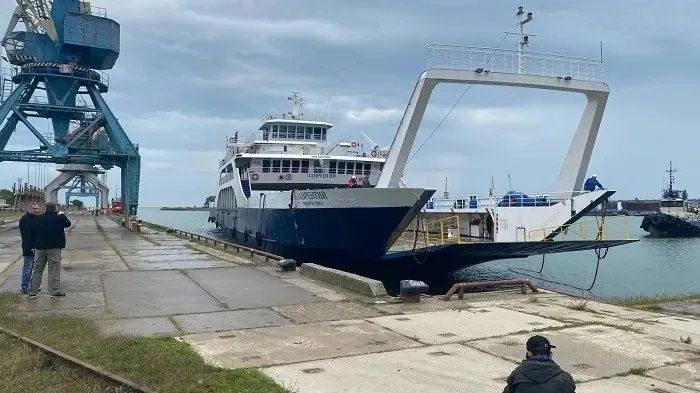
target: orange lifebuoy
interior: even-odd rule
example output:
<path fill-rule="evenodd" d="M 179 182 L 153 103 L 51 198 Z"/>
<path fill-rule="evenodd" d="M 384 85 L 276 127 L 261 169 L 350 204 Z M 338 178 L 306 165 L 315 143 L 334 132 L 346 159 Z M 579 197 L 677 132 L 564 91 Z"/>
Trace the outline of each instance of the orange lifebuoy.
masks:
<path fill-rule="evenodd" d="M 356 142 L 352 142 L 351 145 L 353 148 L 357 147 L 357 143 Z"/>
<path fill-rule="evenodd" d="M 257 173 L 253 173 L 252 175 L 251 173 L 251 179 L 255 181 L 258 180 L 259 176 Z"/>
<path fill-rule="evenodd" d="M 376 151 L 372 151 L 371 155 L 373 156 L 371 157 L 377 157 L 377 153 Z"/>

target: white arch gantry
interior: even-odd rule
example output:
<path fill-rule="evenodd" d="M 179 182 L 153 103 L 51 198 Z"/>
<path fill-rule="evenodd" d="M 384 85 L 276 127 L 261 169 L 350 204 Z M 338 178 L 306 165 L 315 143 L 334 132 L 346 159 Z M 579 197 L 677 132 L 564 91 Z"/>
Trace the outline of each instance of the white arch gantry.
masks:
<path fill-rule="evenodd" d="M 420 75 L 391 146 L 389 154 L 377 183 L 377 187 L 389 188 L 398 187 L 433 89 L 440 83 L 449 83 L 493 85 L 551 90 L 584 94 L 588 101 L 554 187 L 554 192 L 568 192 L 581 189 L 584 181 L 609 93 L 609 86 L 602 82 L 602 61 L 528 52 L 519 59 L 525 65 L 518 67 L 518 55 L 516 51 L 483 48 L 430 45 L 427 52 L 428 69 Z"/>

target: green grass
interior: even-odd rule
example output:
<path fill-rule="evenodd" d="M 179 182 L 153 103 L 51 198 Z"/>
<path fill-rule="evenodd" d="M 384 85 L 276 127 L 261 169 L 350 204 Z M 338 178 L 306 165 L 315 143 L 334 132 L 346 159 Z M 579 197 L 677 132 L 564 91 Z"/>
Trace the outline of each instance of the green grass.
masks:
<path fill-rule="evenodd" d="M 630 375 L 645 376 L 648 371 L 650 370 L 649 368 L 641 367 L 635 367 L 637 368 L 633 368 L 629 369 L 626 373 L 623 373 L 623 375 Z"/>
<path fill-rule="evenodd" d="M 655 310 L 660 310 L 661 308 L 660 304 L 673 302 L 688 301 L 700 302 L 700 292 L 691 293 L 682 295 L 663 295 L 637 296 L 608 299 L 611 303 L 622 306 L 648 309 Z"/>
<path fill-rule="evenodd" d="M 0 334 L 0 385 L 4 393 L 49 392 L 73 392 L 77 393 L 100 392 L 117 392 L 116 386 L 95 376 L 50 360 L 41 354 L 33 351 L 23 342 Z"/>
<path fill-rule="evenodd" d="M 580 311 L 595 312 L 588 305 L 588 300 L 583 299 L 581 300 L 571 301 L 570 303 L 566 305 L 566 307 L 573 310 Z"/>
<path fill-rule="evenodd" d="M 120 337 L 103 338 L 99 336 L 93 323 L 87 319 L 63 317 L 35 318 L 28 319 L 15 311 L 21 297 L 17 295 L 0 294 L 0 325 L 119 375 L 160 392 L 190 392 L 194 393 L 217 392 L 283 393 L 287 392 L 259 371 L 250 369 L 231 370 L 214 367 L 205 364 L 201 357 L 186 344 L 171 338 Z M 18 380 L 36 380 L 36 384 L 50 384 L 63 383 L 67 379 L 46 377 L 35 378 L 36 368 L 12 367 L 13 372 L 7 372 L 4 363 L 0 363 L 0 386 L 9 386 Z M 109 392 L 100 388 L 82 390 L 67 389 L 44 389 L 34 388 L 22 391 L 71 392 Z M 20 353 L 17 362 L 23 361 L 28 364 L 33 361 Z"/>

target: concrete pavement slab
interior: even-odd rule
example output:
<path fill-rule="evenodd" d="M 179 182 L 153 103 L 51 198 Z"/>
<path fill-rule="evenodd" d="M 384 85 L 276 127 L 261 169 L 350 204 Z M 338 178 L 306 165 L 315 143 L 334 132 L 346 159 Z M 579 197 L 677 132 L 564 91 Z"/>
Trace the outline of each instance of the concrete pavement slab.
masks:
<path fill-rule="evenodd" d="M 296 388 L 298 393 L 340 393 L 371 392 L 394 393 L 419 392 L 442 393 L 463 393 L 502 392 L 507 377 L 517 365 L 458 344 L 441 345 L 362 355 L 277 366 L 263 369 L 264 373 L 282 385 Z"/>
<path fill-rule="evenodd" d="M 667 366 L 648 371 L 646 374 L 654 378 L 680 385 L 690 389 L 694 389 L 700 392 L 700 359 L 697 360 L 672 366 Z"/>
<path fill-rule="evenodd" d="M 178 254 L 163 255 L 135 256 L 128 256 L 124 257 L 129 261 L 148 262 L 171 262 L 175 261 L 198 260 L 216 260 L 207 255 L 202 253 L 187 252 L 183 252 Z"/>
<path fill-rule="evenodd" d="M 25 312 L 22 314 L 34 318 L 43 318 L 56 316 L 67 317 L 74 317 L 87 318 L 96 321 L 107 318 L 109 317 L 104 306 L 100 307 L 77 308 L 73 309 L 51 309 L 36 311 Z"/>
<path fill-rule="evenodd" d="M 691 390 L 647 377 L 630 375 L 632 376 L 618 377 L 588 382 L 577 385 L 576 391 L 579 393 L 672 393 L 694 393 Z"/>
<path fill-rule="evenodd" d="M 351 319 L 359 319 L 377 317 L 383 315 L 379 312 L 369 307 L 356 302 L 323 302 L 315 303 L 272 307 L 274 310 L 297 323 L 304 323 L 325 321 Z"/>
<path fill-rule="evenodd" d="M 304 290 L 284 282 L 270 275 L 255 269 L 246 267 L 227 267 L 229 268 L 198 269 L 185 271 L 188 276 L 218 300 L 226 304 L 229 309 L 261 308 L 271 306 L 317 302 L 321 299 Z"/>
<path fill-rule="evenodd" d="M 99 325 L 100 334 L 105 336 L 118 335 L 147 336 L 175 336 L 181 333 L 176 326 L 166 317 L 151 317 L 149 318 L 134 318 L 111 320 L 101 321 Z"/>
<path fill-rule="evenodd" d="M 104 296 L 102 292 L 87 292 L 67 293 L 65 298 L 51 298 L 46 287 L 46 283 L 36 299 L 30 299 L 24 296 L 18 307 L 19 310 L 30 312 L 32 311 L 53 310 L 79 309 L 90 308 L 104 308 L 105 304 Z"/>
<path fill-rule="evenodd" d="M 109 311 L 120 317 L 130 317 L 161 316 L 175 314 L 184 314 L 201 312 L 220 311 L 224 309 L 217 300 L 213 298 L 186 276 L 179 271 L 129 271 L 127 272 L 108 272 L 103 275 L 105 296 L 107 300 L 107 307 Z"/>
<path fill-rule="evenodd" d="M 512 302 L 501 304 L 499 307 L 557 320 L 569 322 L 585 322 L 600 323 L 620 325 L 630 325 L 633 321 L 616 317 L 606 314 L 595 312 L 591 309 L 591 311 L 584 311 L 573 309 L 571 305 L 565 306 L 558 303 L 551 303 L 544 301 L 539 301 L 535 303 L 523 302 Z"/>
<path fill-rule="evenodd" d="M 195 269 L 210 268 L 227 267 L 232 266 L 227 262 L 210 259 L 198 260 L 174 260 L 167 262 L 151 262 L 135 261 L 125 258 L 127 266 L 132 270 L 163 270 L 186 269 Z"/>
<path fill-rule="evenodd" d="M 680 341 L 681 337 L 684 338 L 691 337 L 692 341 L 690 344 L 697 348 L 700 344 L 700 320 L 693 316 L 670 316 L 668 317 L 658 318 L 651 320 L 638 322 L 635 326 L 641 328 L 647 334 L 674 340 Z"/>
<path fill-rule="evenodd" d="M 291 325 L 276 327 L 252 329 L 218 333 L 208 333 L 184 336 L 181 338 L 188 343 L 208 362 L 217 366 L 233 368 L 254 367 L 305 361 L 344 356 L 401 349 L 420 346 L 421 344 L 363 320 L 347 320 L 335 322 L 323 322 L 301 325 Z"/>
<path fill-rule="evenodd" d="M 689 351 L 686 344 L 606 326 L 592 325 L 564 329 L 557 331 L 546 331 L 537 333 L 546 337 L 557 347 L 554 351 L 554 360 L 564 369 L 570 372 L 576 380 L 581 381 L 613 376 L 637 368 L 647 368 L 664 366 L 668 363 L 686 361 L 696 355 Z M 523 358 L 525 350 L 525 342 L 532 334 L 518 334 L 510 336 L 470 342 L 469 345 L 517 362 Z"/>
<path fill-rule="evenodd" d="M 415 314 L 386 316 L 370 319 L 372 322 L 427 344 L 442 344 L 502 335 L 524 330 L 530 330 L 564 326 L 563 323 L 527 314 L 495 307 L 485 307 L 456 311 L 438 311 Z"/>
<path fill-rule="evenodd" d="M 571 307 L 571 306 L 581 302 L 585 302 L 587 308 L 593 312 L 623 319 L 634 320 L 639 320 L 656 318 L 665 316 L 662 314 L 608 304 L 592 301 L 588 301 L 585 299 L 580 299 L 563 296 L 558 296 L 556 297 L 549 297 L 543 300 L 544 303 L 551 303 L 566 307 Z"/>
<path fill-rule="evenodd" d="M 173 319 L 181 330 L 186 334 L 226 331 L 263 327 L 287 325 L 289 321 L 283 318 L 273 311 L 266 309 L 248 309 L 250 310 L 227 311 L 221 312 L 178 315 L 173 317 Z"/>

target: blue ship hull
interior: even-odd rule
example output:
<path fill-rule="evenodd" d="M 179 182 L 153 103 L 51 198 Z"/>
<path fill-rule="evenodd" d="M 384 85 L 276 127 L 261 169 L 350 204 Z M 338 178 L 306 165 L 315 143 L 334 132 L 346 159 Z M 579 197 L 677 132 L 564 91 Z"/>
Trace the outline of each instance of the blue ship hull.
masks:
<path fill-rule="evenodd" d="M 688 220 L 664 213 L 655 213 L 644 216 L 640 227 L 653 236 L 662 237 L 700 237 L 700 222 Z"/>
<path fill-rule="evenodd" d="M 217 209 L 214 220 L 219 228 L 224 228 L 228 230 L 234 242 L 302 262 L 314 262 L 338 266 L 364 263 L 379 260 L 415 217 L 433 192 L 425 193 L 413 206 L 306 209 L 263 209 L 249 208 Z"/>

